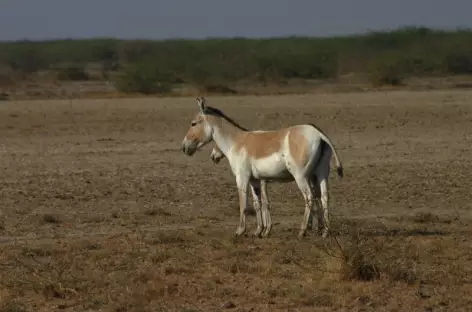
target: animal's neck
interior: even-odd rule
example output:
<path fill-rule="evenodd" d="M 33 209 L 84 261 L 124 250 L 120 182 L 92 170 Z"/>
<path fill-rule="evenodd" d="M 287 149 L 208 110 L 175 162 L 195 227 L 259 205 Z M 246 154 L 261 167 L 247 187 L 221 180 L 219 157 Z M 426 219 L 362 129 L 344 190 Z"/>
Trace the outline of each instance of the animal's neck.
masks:
<path fill-rule="evenodd" d="M 227 157 L 229 152 L 236 141 L 237 136 L 241 134 L 246 131 L 239 128 L 222 118 L 220 118 L 219 122 L 215 125 L 214 130 L 214 140 L 216 144 L 223 154 Z"/>

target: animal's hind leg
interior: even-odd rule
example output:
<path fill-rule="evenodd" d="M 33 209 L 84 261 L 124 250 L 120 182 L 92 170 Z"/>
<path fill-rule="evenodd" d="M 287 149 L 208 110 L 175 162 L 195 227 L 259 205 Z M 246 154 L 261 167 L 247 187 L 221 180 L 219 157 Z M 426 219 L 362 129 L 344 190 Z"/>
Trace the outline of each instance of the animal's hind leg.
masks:
<path fill-rule="evenodd" d="M 321 194 L 321 202 L 322 210 L 319 214 L 319 228 L 321 232 L 322 238 L 326 238 L 329 232 L 329 202 L 328 187 L 328 183 L 327 179 L 322 179 L 319 183 Z M 320 226 L 320 221 L 322 221 L 322 223 Z"/>
<path fill-rule="evenodd" d="M 322 214 L 321 192 L 320 186 L 319 184 L 314 184 L 313 190 L 314 196 L 314 201 L 315 211 L 314 213 L 316 216 L 317 221 L 318 225 L 318 234 L 322 234 L 323 225 L 324 225 Z"/>
<path fill-rule="evenodd" d="M 314 219 L 313 218 L 313 211 L 311 211 L 309 217 L 307 226 L 307 230 L 312 230 L 313 228 Z M 311 179 L 310 182 L 310 186 L 312 189 L 313 190 L 313 179 Z M 314 194 L 314 193 L 312 190 L 313 194 Z"/>
<path fill-rule="evenodd" d="M 310 180 L 310 184 L 312 191 L 312 192 L 314 199 L 314 208 L 316 209 L 312 209 L 309 218 L 307 226 L 308 231 L 313 229 L 315 225 L 315 220 L 318 224 L 318 228 L 320 226 L 319 215 L 321 208 L 320 188 L 319 187 L 316 175 L 313 175 L 311 179 Z"/>
<path fill-rule="evenodd" d="M 313 212 L 311 212 L 309 216 L 307 227 L 307 230 L 312 230 L 313 228 L 313 224 L 315 219 L 313 217 Z"/>
<path fill-rule="evenodd" d="M 299 240 L 300 239 L 304 237 L 306 233 L 309 219 L 313 206 L 313 195 L 312 190 L 310 186 L 309 179 L 304 176 L 299 177 L 295 178 L 297 184 L 305 200 L 305 210 L 303 219 L 301 225 L 300 231 L 298 235 Z"/>
<path fill-rule="evenodd" d="M 257 228 L 254 234 L 255 237 L 259 237 L 263 231 L 264 227 L 262 219 L 261 202 L 261 185 L 260 180 L 251 180 L 250 182 L 251 190 L 253 198 L 253 206 L 255 210 L 256 217 L 257 223 Z"/>
<path fill-rule="evenodd" d="M 326 145 L 323 155 L 320 161 L 315 170 L 316 174 L 317 185 L 319 188 L 320 195 L 319 196 L 321 203 L 321 209 L 318 213 L 318 226 L 322 236 L 324 238 L 328 235 L 329 229 L 329 208 L 328 183 L 328 179 L 330 172 L 330 161 L 332 153 L 331 149 Z M 319 200 L 318 203 L 319 206 Z"/>

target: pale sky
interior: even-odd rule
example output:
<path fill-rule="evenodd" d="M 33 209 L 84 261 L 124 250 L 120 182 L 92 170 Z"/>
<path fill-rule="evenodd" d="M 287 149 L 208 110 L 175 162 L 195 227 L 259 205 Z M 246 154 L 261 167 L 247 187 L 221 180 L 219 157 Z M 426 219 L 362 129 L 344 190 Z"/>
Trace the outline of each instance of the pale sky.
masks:
<path fill-rule="evenodd" d="M 103 37 L 159 39 L 174 38 L 236 37 L 268 37 L 292 35 L 320 36 L 362 33 L 371 30 L 381 30 L 413 25 L 437 28 L 454 28 L 459 27 L 472 28 L 472 0 L 270 0 L 91 0 L 0 0 L 0 40 L 80 38 Z"/>

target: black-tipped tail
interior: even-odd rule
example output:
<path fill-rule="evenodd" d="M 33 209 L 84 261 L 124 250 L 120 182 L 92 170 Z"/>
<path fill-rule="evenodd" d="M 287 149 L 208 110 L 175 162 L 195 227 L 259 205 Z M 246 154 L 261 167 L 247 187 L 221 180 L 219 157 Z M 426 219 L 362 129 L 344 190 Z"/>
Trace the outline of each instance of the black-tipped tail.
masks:
<path fill-rule="evenodd" d="M 344 167 L 341 166 L 337 167 L 337 173 L 340 178 L 343 178 L 344 174 L 343 168 Z"/>

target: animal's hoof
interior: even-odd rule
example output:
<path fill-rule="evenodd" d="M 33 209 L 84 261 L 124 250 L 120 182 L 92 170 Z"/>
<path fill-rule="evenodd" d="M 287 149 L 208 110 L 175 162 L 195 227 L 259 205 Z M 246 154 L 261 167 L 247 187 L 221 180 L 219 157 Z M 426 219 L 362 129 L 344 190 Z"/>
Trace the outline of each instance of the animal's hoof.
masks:
<path fill-rule="evenodd" d="M 236 230 L 234 235 L 237 236 L 241 236 L 245 231 L 245 229 L 240 227 L 238 227 L 237 230 Z"/>
<path fill-rule="evenodd" d="M 262 237 L 268 237 L 271 231 L 271 228 L 266 228 L 261 234 Z"/>
<path fill-rule="evenodd" d="M 261 237 L 262 231 L 263 233 L 263 228 L 257 228 L 253 235 L 255 237 Z"/>
<path fill-rule="evenodd" d="M 306 230 L 301 230 L 303 231 L 300 231 L 298 235 L 298 239 L 300 240 L 304 238 L 306 233 Z"/>

